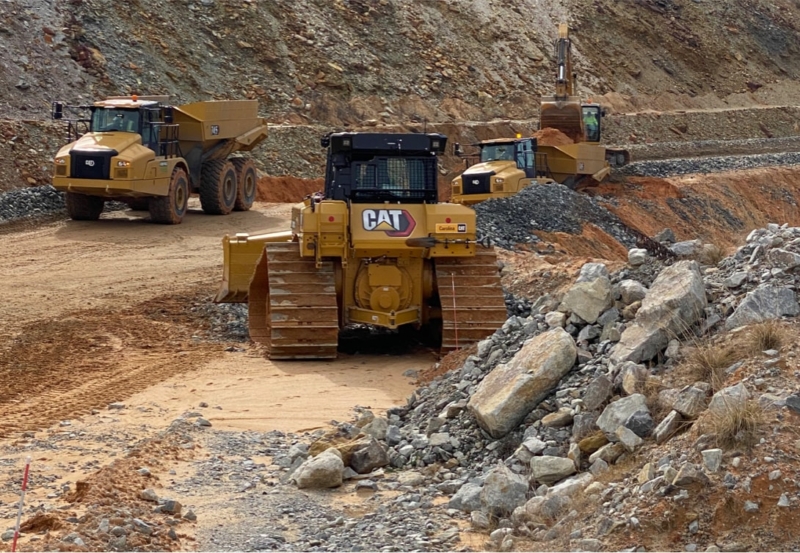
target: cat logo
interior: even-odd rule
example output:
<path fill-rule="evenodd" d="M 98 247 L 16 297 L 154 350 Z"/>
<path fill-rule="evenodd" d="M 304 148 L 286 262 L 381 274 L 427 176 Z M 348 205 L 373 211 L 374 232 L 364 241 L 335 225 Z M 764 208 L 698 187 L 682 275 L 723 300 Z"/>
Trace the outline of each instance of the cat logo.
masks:
<path fill-rule="evenodd" d="M 472 182 L 472 184 L 477 186 L 478 185 L 480 184 L 480 180 L 478 179 L 473 179 Z"/>
<path fill-rule="evenodd" d="M 388 237 L 407 237 L 412 233 L 416 225 L 416 222 L 408 211 L 400 209 L 366 209 L 362 214 L 362 218 L 363 228 L 368 231 L 384 231 Z"/>
<path fill-rule="evenodd" d="M 95 166 L 95 161 L 90 159 L 85 161 L 85 165 L 92 167 Z"/>

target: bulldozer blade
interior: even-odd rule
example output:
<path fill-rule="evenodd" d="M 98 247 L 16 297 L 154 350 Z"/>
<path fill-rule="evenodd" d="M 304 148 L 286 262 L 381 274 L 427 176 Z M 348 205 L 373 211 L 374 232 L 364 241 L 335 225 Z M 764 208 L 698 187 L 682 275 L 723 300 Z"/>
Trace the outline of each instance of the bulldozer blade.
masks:
<path fill-rule="evenodd" d="M 266 243 L 275 242 L 289 242 L 292 236 L 291 232 L 280 232 L 282 233 L 263 234 L 251 236 L 246 234 L 238 234 L 232 237 L 226 236 L 222 239 L 223 251 L 223 277 L 221 287 L 214 299 L 214 303 L 242 303 L 247 301 L 249 286 L 259 259 Z"/>

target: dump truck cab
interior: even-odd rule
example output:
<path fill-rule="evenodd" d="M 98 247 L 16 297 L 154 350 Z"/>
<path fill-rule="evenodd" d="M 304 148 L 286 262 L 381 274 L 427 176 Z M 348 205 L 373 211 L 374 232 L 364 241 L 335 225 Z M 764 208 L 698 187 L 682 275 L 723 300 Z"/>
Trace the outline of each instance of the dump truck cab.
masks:
<path fill-rule="evenodd" d="M 466 170 L 451 182 L 452 202 L 464 204 L 475 204 L 491 198 L 510 197 L 529 185 L 538 183 L 553 182 L 547 175 L 546 159 L 539 153 L 536 138 L 518 138 L 513 139 L 503 138 L 482 141 L 471 146 L 478 148 L 476 153 L 466 154 L 456 145 L 455 152 L 457 156 L 464 158 Z"/>

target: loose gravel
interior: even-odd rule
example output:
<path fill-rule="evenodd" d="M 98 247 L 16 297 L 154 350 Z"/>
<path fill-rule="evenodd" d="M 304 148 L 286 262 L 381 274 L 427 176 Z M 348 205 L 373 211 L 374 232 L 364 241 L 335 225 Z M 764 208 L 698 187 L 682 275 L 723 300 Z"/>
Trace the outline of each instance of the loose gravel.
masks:
<path fill-rule="evenodd" d="M 195 475 L 174 484 L 169 490 L 190 504 L 195 490 L 213 488 L 220 499 L 220 508 L 233 513 L 227 523 L 206 526 L 198 535 L 198 550 L 237 551 L 280 550 L 287 551 L 448 551 L 457 545 L 457 518 L 464 517 L 460 512 L 435 509 L 433 499 L 444 495 L 434 488 L 403 485 L 391 472 L 373 482 L 374 488 L 359 492 L 356 513 L 332 502 L 342 493 L 299 493 L 294 485 L 286 481 L 291 473 L 292 448 L 309 441 L 312 436 L 288 434 L 276 431 L 264 433 L 249 432 L 239 433 L 211 431 L 205 445 L 210 457 L 195 463 Z M 214 512 L 214 506 L 205 505 L 199 515 Z M 266 457 L 274 459 L 269 466 L 257 461 Z"/>
<path fill-rule="evenodd" d="M 635 246 L 636 240 L 619 218 L 590 198 L 559 184 L 549 184 L 527 187 L 513 197 L 494 199 L 476 205 L 478 241 L 487 242 L 506 249 L 516 249 L 517 245 L 534 243 L 539 241 L 533 231 L 558 232 L 580 234 L 584 223 L 591 223 L 597 226 L 629 248 Z"/>
<path fill-rule="evenodd" d="M 786 152 L 749 155 L 720 156 L 658 160 L 635 162 L 615 170 L 615 175 L 628 176 L 646 176 L 663 178 L 689 174 L 699 174 L 750 169 L 771 166 L 787 166 L 800 165 L 800 152 Z"/>
<path fill-rule="evenodd" d="M 50 185 L 16 189 L 0 195 L 0 223 L 28 217 L 35 217 L 65 210 L 65 198 L 63 193 L 56 190 Z"/>

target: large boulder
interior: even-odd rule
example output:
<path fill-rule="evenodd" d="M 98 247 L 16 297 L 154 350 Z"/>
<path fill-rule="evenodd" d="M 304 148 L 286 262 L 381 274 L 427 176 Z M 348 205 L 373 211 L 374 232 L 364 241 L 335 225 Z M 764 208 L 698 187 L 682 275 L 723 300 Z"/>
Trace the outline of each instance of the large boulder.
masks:
<path fill-rule="evenodd" d="M 708 406 L 708 412 L 717 417 L 723 417 L 731 413 L 739 412 L 745 408 L 746 403 L 750 398 L 750 394 L 744 384 L 741 382 L 733 386 L 727 387 L 714 394 Z"/>
<path fill-rule="evenodd" d="M 671 338 L 682 333 L 701 318 L 707 303 L 704 284 L 698 265 L 695 261 L 680 261 L 662 271 L 653 283 L 636 314 L 634 322 L 626 328 L 611 354 L 611 360 L 614 364 L 629 361 L 637 363 L 652 359 L 667 346 Z"/>
<path fill-rule="evenodd" d="M 377 468 L 385 466 L 389 464 L 388 454 L 382 445 L 376 440 L 373 437 L 366 446 L 356 450 L 352 454 L 350 458 L 349 466 L 359 474 L 366 474 Z"/>
<path fill-rule="evenodd" d="M 619 426 L 623 426 L 631 430 L 640 437 L 645 437 L 652 431 L 654 424 L 646 403 L 646 398 L 641 394 L 634 394 L 615 401 L 607 406 L 597 421 L 597 426 L 610 437 L 616 438 L 616 431 Z"/>
<path fill-rule="evenodd" d="M 480 510 L 482 505 L 481 501 L 482 489 L 482 485 L 474 483 L 464 483 L 448 503 L 448 508 L 469 512 Z"/>
<path fill-rule="evenodd" d="M 502 463 L 487 475 L 480 497 L 485 511 L 497 516 L 508 516 L 515 508 L 525 504 L 527 499 L 528 483 L 524 477 L 514 473 Z"/>
<path fill-rule="evenodd" d="M 577 349 L 573 339 L 564 329 L 555 328 L 534 338 L 525 344 L 507 364 L 498 366 L 484 378 L 469 401 L 468 407 L 475 417 L 479 425 L 494 438 L 500 438 L 515 428 L 552 390 L 571 369 L 577 359 Z"/>
<path fill-rule="evenodd" d="M 587 263 L 581 269 L 580 274 L 574 285 L 564 295 L 560 309 L 573 313 L 588 323 L 595 323 L 602 312 L 613 305 L 613 298 L 611 282 L 605 265 L 597 263 Z"/>
<path fill-rule="evenodd" d="M 299 489 L 310 488 L 316 489 L 337 487 L 342 484 L 343 478 L 344 464 L 340 453 L 334 448 L 330 448 L 322 453 L 305 461 L 296 471 L 293 477 Z"/>
<path fill-rule="evenodd" d="M 553 456 L 541 456 L 532 458 L 530 462 L 531 470 L 531 478 L 537 482 L 548 485 L 551 485 L 575 473 L 576 470 L 574 462 L 568 458 Z"/>
<path fill-rule="evenodd" d="M 770 319 L 776 319 L 784 315 L 795 316 L 800 312 L 800 306 L 797 301 L 795 292 L 788 288 L 766 285 L 758 288 L 748 293 L 745 298 L 732 314 L 728 318 L 725 323 L 726 329 L 730 330 L 747 324 L 759 322 Z"/>
<path fill-rule="evenodd" d="M 629 305 L 637 301 L 643 300 L 646 296 L 648 290 L 643 284 L 638 281 L 630 279 L 624 279 L 617 286 L 620 295 L 620 299 L 625 306 Z"/>

